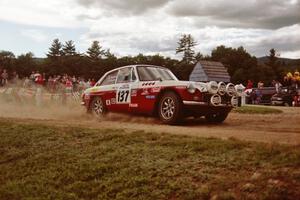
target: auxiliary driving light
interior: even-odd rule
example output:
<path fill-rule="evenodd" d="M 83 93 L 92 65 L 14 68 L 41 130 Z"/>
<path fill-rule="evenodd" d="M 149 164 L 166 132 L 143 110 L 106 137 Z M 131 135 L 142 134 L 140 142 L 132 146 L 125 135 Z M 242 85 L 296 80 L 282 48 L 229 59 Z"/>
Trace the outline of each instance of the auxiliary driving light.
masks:
<path fill-rule="evenodd" d="M 209 93 L 213 94 L 217 94 L 219 86 L 218 85 L 216 81 L 209 81 L 211 82 L 207 83 L 207 89 Z"/>
<path fill-rule="evenodd" d="M 230 83 L 228 83 L 226 87 L 226 92 L 229 96 L 233 96 L 236 92 L 234 84 Z"/>

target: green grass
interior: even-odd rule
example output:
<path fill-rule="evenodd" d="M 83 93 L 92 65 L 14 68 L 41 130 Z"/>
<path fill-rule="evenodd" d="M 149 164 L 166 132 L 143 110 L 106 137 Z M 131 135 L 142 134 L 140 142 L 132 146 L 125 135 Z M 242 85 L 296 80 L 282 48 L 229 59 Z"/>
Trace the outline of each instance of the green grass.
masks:
<path fill-rule="evenodd" d="M 212 138 L 201 138 L 141 132 L 126 133 L 118 129 L 113 130 L 105 129 L 87 129 L 72 127 L 56 127 L 52 126 L 23 124 L 4 121 L 0 121 L 0 199 L 6 200 L 23 199 L 209 199 L 214 196 L 218 199 L 297 199 L 300 194 L 300 146 L 294 147 L 245 142 L 234 139 L 224 140 Z M 256 179 L 250 179 L 254 172 L 262 174 Z M 247 183 L 254 184 L 249 188 L 244 189 Z"/>
<path fill-rule="evenodd" d="M 243 106 L 241 107 L 236 108 L 232 111 L 235 112 L 245 114 L 278 114 L 283 112 L 283 111 L 278 109 L 266 107 L 267 106 Z"/>

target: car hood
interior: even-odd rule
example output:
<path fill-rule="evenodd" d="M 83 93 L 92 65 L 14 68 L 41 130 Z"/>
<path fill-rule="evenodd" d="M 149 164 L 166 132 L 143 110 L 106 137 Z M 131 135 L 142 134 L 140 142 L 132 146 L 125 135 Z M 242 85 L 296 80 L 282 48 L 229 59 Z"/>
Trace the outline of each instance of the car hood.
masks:
<path fill-rule="evenodd" d="M 201 92 L 205 92 L 209 91 L 207 89 L 207 84 L 203 82 L 186 81 L 171 80 L 169 81 L 161 81 L 156 84 L 156 86 L 171 87 L 187 87 L 191 86 L 191 85 L 197 89 Z"/>

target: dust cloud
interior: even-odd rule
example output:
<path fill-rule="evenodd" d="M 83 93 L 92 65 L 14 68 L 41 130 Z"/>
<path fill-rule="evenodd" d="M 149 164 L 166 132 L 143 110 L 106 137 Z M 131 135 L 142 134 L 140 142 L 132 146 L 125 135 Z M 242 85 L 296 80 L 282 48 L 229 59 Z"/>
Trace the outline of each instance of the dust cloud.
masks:
<path fill-rule="evenodd" d="M 75 100 L 70 97 L 67 98 L 66 102 L 63 103 L 61 99 L 57 100 L 41 100 L 38 104 L 35 97 L 28 97 L 16 98 L 17 95 L 9 94 L 9 95 L 1 93 L 0 96 L 0 118 L 18 118 L 25 119 L 48 120 L 70 121 L 74 122 L 79 121 L 81 122 L 88 121 L 100 122 L 105 121 L 107 122 L 112 121 L 124 122 L 141 123 L 153 123 L 159 121 L 150 117 L 140 116 L 133 116 L 125 114 L 113 113 L 108 113 L 103 117 L 99 117 L 92 114 L 88 114 L 85 107 L 80 105 L 80 99 Z"/>

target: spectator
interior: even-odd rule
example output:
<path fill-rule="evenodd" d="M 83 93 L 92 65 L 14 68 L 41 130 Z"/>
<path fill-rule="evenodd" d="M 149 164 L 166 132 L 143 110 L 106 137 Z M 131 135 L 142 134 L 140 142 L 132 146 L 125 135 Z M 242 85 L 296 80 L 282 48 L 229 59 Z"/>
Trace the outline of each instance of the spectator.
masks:
<path fill-rule="evenodd" d="M 31 80 L 27 77 L 26 76 L 23 84 L 24 89 L 25 88 L 27 88 L 31 86 Z"/>
<path fill-rule="evenodd" d="M 7 84 L 8 80 L 8 74 L 6 70 L 7 69 L 3 69 L 3 71 L 1 75 L 1 80 L 2 78 L 1 82 L 2 81 L 1 85 L 4 86 Z"/>
<path fill-rule="evenodd" d="M 90 82 L 90 86 L 93 87 L 96 83 L 94 79 L 93 78 Z"/>
<path fill-rule="evenodd" d="M 29 79 L 33 82 L 35 82 L 35 72 L 33 70 L 31 74 L 29 77 Z"/>
<path fill-rule="evenodd" d="M 276 93 L 280 93 L 282 85 L 278 80 L 273 80 L 272 83 L 276 90 Z"/>
<path fill-rule="evenodd" d="M 250 80 L 248 80 L 247 84 L 246 89 L 252 89 L 253 87 L 253 82 Z"/>
<path fill-rule="evenodd" d="M 2 85 L 2 68 L 0 66 L 0 88 Z"/>
<path fill-rule="evenodd" d="M 73 88 L 73 86 L 72 81 L 68 78 L 66 79 L 65 88 L 67 93 L 71 93 Z"/>
<path fill-rule="evenodd" d="M 259 81 L 257 86 L 259 90 L 260 89 L 264 87 L 264 83 L 261 81 Z"/>
<path fill-rule="evenodd" d="M 11 82 L 13 84 L 17 84 L 19 77 L 19 76 L 15 70 L 12 75 Z"/>

